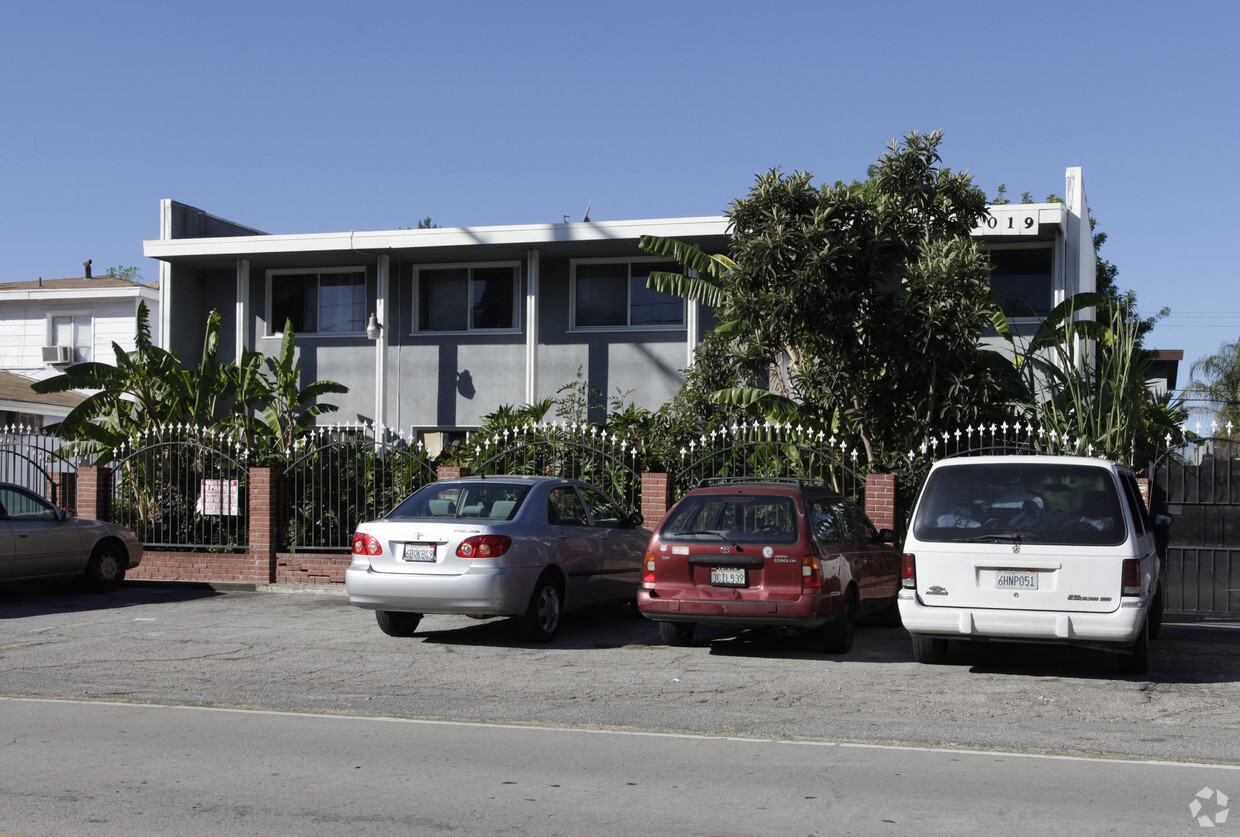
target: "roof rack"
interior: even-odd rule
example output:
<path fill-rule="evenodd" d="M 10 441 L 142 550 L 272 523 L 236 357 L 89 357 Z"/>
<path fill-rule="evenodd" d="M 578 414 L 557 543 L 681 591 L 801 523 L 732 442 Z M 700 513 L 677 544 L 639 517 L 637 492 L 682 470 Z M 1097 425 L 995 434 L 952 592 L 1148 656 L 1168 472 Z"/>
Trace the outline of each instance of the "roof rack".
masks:
<path fill-rule="evenodd" d="M 811 480 L 789 477 L 712 477 L 700 479 L 696 487 L 700 488 L 712 485 L 743 484 L 776 484 L 791 485 L 802 488 L 813 487 L 822 487 L 825 483 L 821 480 Z"/>

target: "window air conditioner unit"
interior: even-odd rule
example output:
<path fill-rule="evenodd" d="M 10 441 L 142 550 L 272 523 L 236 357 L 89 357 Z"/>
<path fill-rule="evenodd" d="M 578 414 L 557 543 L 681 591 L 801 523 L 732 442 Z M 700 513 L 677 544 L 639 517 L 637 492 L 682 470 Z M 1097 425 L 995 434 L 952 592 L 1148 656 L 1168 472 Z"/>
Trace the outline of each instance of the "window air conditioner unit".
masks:
<path fill-rule="evenodd" d="M 44 363 L 50 365 L 61 365 L 73 363 L 73 358 L 74 350 L 72 346 L 61 346 L 46 346 L 42 348 L 42 355 Z"/>

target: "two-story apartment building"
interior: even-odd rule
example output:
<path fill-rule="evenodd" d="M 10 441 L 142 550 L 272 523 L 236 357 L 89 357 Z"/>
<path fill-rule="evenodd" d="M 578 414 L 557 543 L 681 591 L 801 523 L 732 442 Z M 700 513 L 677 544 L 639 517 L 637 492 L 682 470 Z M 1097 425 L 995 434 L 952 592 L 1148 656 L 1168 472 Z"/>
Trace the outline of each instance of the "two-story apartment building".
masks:
<path fill-rule="evenodd" d="M 456 228 L 269 235 L 170 200 L 161 202 L 161 238 L 144 243 L 145 254 L 160 261 L 161 329 L 166 344 L 187 359 L 197 356 L 208 311 L 219 310 L 224 324 L 225 355 L 239 356 L 245 346 L 274 355 L 286 322 L 292 323 L 306 380 L 329 379 L 349 385 L 350 393 L 332 399 L 343 408 L 336 418 L 366 421 L 407 433 L 469 429 L 502 404 L 521 405 L 551 396 L 580 373 L 593 388 L 654 410 L 677 393 L 694 350 L 714 320 L 695 304 L 646 289 L 645 278 L 652 269 L 680 270 L 642 251 L 637 244 L 644 234 L 680 239 L 712 253 L 727 251 L 727 220 L 724 216 Z M 1080 168 L 1067 169 L 1064 203 L 999 205 L 975 231 L 995 261 L 994 289 L 1017 329 L 1030 332 L 1065 295 L 1095 289 L 1095 258 Z"/>
<path fill-rule="evenodd" d="M 0 283 L 0 370 L 4 373 L 0 390 L 0 427 L 14 425 L 39 427 L 63 417 L 82 397 L 67 393 L 39 396 L 29 390 L 29 383 L 58 374 L 71 364 L 87 361 L 113 362 L 113 341 L 127 351 L 134 349 L 138 303 L 144 300 L 151 312 L 152 338 L 158 341 L 159 290 L 153 285 L 142 285 L 108 276 L 87 277 Z"/>

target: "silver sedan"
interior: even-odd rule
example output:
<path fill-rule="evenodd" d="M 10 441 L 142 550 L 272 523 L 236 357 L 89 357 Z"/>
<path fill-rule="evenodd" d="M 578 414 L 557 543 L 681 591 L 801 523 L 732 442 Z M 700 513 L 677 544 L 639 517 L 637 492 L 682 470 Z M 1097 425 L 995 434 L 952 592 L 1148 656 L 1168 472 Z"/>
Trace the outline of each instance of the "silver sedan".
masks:
<path fill-rule="evenodd" d="M 352 562 L 344 576 L 351 603 L 374 610 L 381 630 L 392 636 L 411 636 L 425 613 L 479 616 L 516 616 L 523 636 L 532 641 L 548 641 L 557 633 L 563 610 L 635 600 L 641 565 L 650 534 L 638 514 L 628 514 L 600 489 L 579 480 L 531 476 L 482 476 L 438 481 L 417 491 L 383 518 L 359 525 L 352 539 Z"/>
<path fill-rule="evenodd" d="M 122 527 L 102 521 L 76 518 L 23 487 L 0 482 L 0 582 L 72 576 L 82 576 L 91 589 L 104 592 L 114 589 L 123 581 L 126 571 L 139 565 L 144 551 L 134 533 Z"/>

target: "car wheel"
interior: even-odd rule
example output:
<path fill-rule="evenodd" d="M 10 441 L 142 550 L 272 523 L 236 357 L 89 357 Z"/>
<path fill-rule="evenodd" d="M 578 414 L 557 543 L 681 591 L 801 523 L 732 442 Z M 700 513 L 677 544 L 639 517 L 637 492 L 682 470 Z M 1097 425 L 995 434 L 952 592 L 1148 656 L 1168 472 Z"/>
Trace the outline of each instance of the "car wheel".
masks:
<path fill-rule="evenodd" d="M 901 626 L 902 622 L 897 599 L 893 599 L 890 604 L 879 613 L 878 619 L 880 626 L 890 628 L 896 628 Z"/>
<path fill-rule="evenodd" d="M 1121 653 L 1119 657 L 1119 668 L 1121 672 L 1134 675 L 1143 675 L 1148 672 L 1149 664 L 1149 652 L 1150 624 L 1147 618 L 1136 640 L 1127 653 Z"/>
<path fill-rule="evenodd" d="M 1160 636 L 1162 626 L 1165 606 L 1163 589 L 1160 587 L 1151 605 L 1149 617 L 1149 635 L 1150 639 L 1156 639 Z"/>
<path fill-rule="evenodd" d="M 912 633 L 911 637 L 914 656 L 917 662 L 924 664 L 942 664 L 946 662 L 948 654 L 948 640 L 940 638 L 929 637 Z"/>
<path fill-rule="evenodd" d="M 543 575 L 536 585 L 525 613 L 518 617 L 520 632 L 525 639 L 532 642 L 547 642 L 554 638 L 560 623 L 562 612 L 562 592 L 554 578 L 549 575 Z"/>
<path fill-rule="evenodd" d="M 376 610 L 376 619 L 380 628 L 385 634 L 395 637 L 409 637 L 413 635 L 419 624 L 423 614 L 418 613 Z"/>
<path fill-rule="evenodd" d="M 690 622 L 670 622 L 662 621 L 658 623 L 661 639 L 667 645 L 681 647 L 690 645 L 696 629 L 696 623 Z"/>
<path fill-rule="evenodd" d="M 836 654 L 845 654 L 850 651 L 855 637 L 858 606 L 858 597 L 856 591 L 851 588 L 845 593 L 843 609 L 835 621 L 822 627 L 823 650 L 827 653 Z"/>
<path fill-rule="evenodd" d="M 109 592 L 114 590 L 123 582 L 126 569 L 126 562 L 117 546 L 108 544 L 97 546 L 89 561 L 84 576 L 87 587 L 94 592 Z"/>

